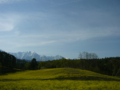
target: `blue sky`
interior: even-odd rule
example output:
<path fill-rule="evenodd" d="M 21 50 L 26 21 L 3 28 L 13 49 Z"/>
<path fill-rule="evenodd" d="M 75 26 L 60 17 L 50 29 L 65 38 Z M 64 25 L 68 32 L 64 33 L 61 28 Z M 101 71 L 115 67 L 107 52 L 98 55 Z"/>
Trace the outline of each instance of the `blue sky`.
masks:
<path fill-rule="evenodd" d="M 17 52 L 22 51 L 20 52 L 29 51 L 33 51 L 41 55 L 53 56 L 58 55 L 69 58 L 78 58 L 79 52 L 83 52 L 85 51 L 93 53 L 96 53 L 100 58 L 109 57 L 113 57 L 120 56 L 120 5 L 120 1 L 118 0 L 0 0 L 0 49 L 5 51 L 8 52 Z"/>

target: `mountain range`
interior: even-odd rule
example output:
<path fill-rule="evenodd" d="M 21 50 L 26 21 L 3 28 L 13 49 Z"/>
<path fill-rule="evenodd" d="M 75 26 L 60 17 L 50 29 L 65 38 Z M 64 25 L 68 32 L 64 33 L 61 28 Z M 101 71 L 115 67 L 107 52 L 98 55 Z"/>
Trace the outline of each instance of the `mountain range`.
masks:
<path fill-rule="evenodd" d="M 18 59 L 32 60 L 34 57 L 37 61 L 41 61 L 54 60 L 64 58 L 62 56 L 58 55 L 54 56 L 50 56 L 40 55 L 35 52 L 27 51 L 28 52 L 23 52 L 11 53 L 9 53 L 13 55 Z"/>

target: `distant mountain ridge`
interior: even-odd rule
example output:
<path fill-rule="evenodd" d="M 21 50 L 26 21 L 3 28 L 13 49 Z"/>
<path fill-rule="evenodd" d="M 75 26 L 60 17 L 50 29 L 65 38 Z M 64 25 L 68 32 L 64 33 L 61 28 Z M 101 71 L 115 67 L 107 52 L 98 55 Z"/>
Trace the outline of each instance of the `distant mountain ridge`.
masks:
<path fill-rule="evenodd" d="M 6 52 L 4 51 L 0 49 L 1 52 Z"/>
<path fill-rule="evenodd" d="M 62 56 L 58 55 L 54 56 L 50 56 L 40 55 L 35 52 L 27 51 L 28 52 L 24 52 L 10 53 L 11 54 L 15 56 L 15 57 L 19 59 L 32 60 L 34 58 L 36 58 L 37 61 L 43 61 L 52 60 L 64 58 Z"/>

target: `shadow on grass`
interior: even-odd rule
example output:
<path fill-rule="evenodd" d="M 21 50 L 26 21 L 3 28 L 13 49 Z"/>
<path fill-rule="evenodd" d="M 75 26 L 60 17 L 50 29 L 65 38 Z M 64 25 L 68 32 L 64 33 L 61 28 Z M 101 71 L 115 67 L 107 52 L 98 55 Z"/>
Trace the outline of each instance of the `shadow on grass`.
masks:
<path fill-rule="evenodd" d="M 6 81 L 18 81 L 31 80 L 42 80 L 40 81 L 44 80 L 42 81 L 47 80 L 74 80 L 87 81 L 120 81 L 119 79 L 115 79 L 105 78 L 96 77 L 95 79 L 94 77 L 92 78 L 81 77 L 81 78 L 74 77 L 70 78 L 58 78 L 44 79 L 4 79 L 0 80 L 1 81 L 5 82 Z"/>
<path fill-rule="evenodd" d="M 26 70 L 14 69 L 5 69 L 1 70 L 0 76 L 1 75 L 7 75 L 11 73 L 22 72 L 20 71 L 24 71 Z"/>

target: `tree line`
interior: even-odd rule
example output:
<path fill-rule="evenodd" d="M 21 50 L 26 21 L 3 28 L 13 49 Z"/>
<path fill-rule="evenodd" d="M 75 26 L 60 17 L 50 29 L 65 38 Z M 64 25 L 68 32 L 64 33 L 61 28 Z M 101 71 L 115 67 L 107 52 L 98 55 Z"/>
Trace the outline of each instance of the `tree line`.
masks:
<path fill-rule="evenodd" d="M 87 70 L 93 71 L 96 72 L 103 74 L 114 76 L 120 76 L 120 57 L 113 57 L 103 58 L 99 59 L 97 55 L 95 53 L 91 53 L 85 52 L 79 54 L 79 59 L 67 59 L 63 58 L 58 60 L 54 60 L 50 61 L 51 60 L 45 61 L 36 61 L 36 59 L 34 58 L 30 61 L 22 60 L 18 59 L 17 60 L 14 56 L 4 52 L 0 52 L 0 72 L 5 70 L 5 69 L 9 70 L 7 69 L 12 69 L 14 68 L 22 70 L 35 70 L 49 68 L 63 68 L 67 67 L 76 68 Z"/>
<path fill-rule="evenodd" d="M 14 68 L 16 67 L 16 58 L 14 56 L 2 51 L 0 51 L 0 72 L 6 72 L 10 71 L 10 73 L 13 69 Z"/>
<path fill-rule="evenodd" d="M 48 61 L 41 61 L 37 62 L 35 58 L 31 60 L 33 61 L 29 62 L 24 62 L 18 65 L 22 65 L 23 66 L 19 69 L 30 70 L 44 69 L 49 68 L 67 68 L 65 67 L 77 68 L 81 69 L 88 70 L 96 72 L 103 74 L 114 76 L 120 76 L 120 57 L 110 57 L 110 58 L 94 59 L 88 59 L 90 60 L 86 59 L 67 59 L 63 58 L 58 60 Z"/>

